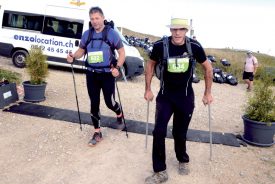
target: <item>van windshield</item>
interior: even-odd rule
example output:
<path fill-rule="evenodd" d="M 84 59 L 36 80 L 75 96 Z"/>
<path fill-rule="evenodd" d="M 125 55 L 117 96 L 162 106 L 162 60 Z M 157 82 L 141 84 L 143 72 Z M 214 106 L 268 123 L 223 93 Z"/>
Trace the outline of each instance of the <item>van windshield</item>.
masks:
<path fill-rule="evenodd" d="M 123 43 L 128 44 L 126 45 L 131 45 L 129 43 L 121 33 L 116 26 L 114 29 L 119 35 Z"/>

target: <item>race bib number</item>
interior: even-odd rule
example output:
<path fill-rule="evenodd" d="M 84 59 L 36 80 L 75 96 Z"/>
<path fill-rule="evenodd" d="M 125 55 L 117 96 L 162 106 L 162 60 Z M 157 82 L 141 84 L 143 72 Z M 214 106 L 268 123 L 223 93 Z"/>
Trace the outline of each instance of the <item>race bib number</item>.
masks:
<path fill-rule="evenodd" d="M 168 72 L 177 73 L 182 73 L 186 72 L 189 66 L 189 59 L 188 57 L 186 58 L 169 58 L 168 61 Z"/>
<path fill-rule="evenodd" d="M 100 63 L 104 61 L 103 58 L 103 51 L 96 51 L 94 52 L 88 52 L 88 63 L 92 64 L 96 63 Z"/>

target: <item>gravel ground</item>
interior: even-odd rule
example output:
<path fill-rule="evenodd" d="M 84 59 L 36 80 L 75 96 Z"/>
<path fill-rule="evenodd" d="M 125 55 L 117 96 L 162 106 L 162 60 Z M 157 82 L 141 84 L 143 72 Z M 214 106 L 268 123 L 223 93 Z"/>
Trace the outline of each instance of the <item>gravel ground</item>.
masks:
<path fill-rule="evenodd" d="M 148 152 L 144 148 L 145 136 L 129 132 L 129 138 L 124 137 L 126 133 L 103 127 L 104 140 L 97 146 L 93 148 L 86 146 L 93 132 L 93 128 L 88 125 L 84 125 L 82 133 L 79 129 L 79 125 L 61 121 L 44 119 L 5 112 L 0 111 L 0 184 L 25 184 L 29 183 L 44 184 L 87 184 L 96 182 L 106 184 L 139 184 L 144 182 L 144 178 L 152 173 L 151 160 L 152 137 L 149 136 Z M 192 142 L 187 143 L 190 160 L 191 173 L 187 176 L 178 176 L 177 171 L 177 163 L 173 149 L 173 140 L 167 138 L 166 143 L 167 163 L 169 178 L 168 184 L 179 184 L 184 183 L 191 184 L 275 184 L 275 147 L 263 148 L 248 146 L 239 148 L 221 145 L 213 145 L 213 160 L 209 162 L 209 144 Z M 211 106 L 213 131 L 240 134 L 244 131 L 241 116 L 243 113 L 243 105 L 246 100 L 246 94 L 245 85 L 232 86 L 225 84 L 213 84 L 213 90 L 214 102 Z M 63 69 L 51 67 L 49 75 L 47 79 L 46 100 L 40 104 L 54 107 L 76 110 L 76 106 L 71 71 Z M 146 121 L 146 103 L 143 98 L 144 90 L 144 76 L 140 76 L 126 83 L 118 82 L 123 108 L 127 119 Z M 201 82 L 193 85 L 196 96 L 196 106 L 190 128 L 202 130 L 208 130 L 208 109 L 201 102 L 205 82 Z M 76 76 L 77 90 L 81 112 L 89 112 L 89 100 L 86 88 L 85 74 L 77 71 Z M 24 81 L 28 79 L 24 69 L 15 68 L 10 59 L 0 57 L 0 67 L 21 73 Z M 113 114 L 101 100 L 101 114 L 111 116 Z M 154 123 L 155 101 L 150 104 L 150 123 Z M 152 86 L 155 96 L 158 90 L 159 81 L 154 78 Z"/>

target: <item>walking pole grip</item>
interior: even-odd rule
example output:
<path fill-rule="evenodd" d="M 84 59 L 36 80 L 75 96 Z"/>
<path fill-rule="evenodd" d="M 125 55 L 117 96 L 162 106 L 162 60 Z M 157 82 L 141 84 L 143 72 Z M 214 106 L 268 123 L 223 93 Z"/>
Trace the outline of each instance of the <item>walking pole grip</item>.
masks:
<path fill-rule="evenodd" d="M 127 83 L 128 82 L 126 78 L 125 73 L 123 69 L 124 68 L 119 68 L 120 71 L 125 82 Z"/>

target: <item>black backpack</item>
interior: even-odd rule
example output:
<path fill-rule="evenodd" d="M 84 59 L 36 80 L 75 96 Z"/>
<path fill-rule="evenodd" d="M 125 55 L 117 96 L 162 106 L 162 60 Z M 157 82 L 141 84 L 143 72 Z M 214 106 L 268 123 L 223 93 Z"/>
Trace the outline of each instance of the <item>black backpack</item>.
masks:
<path fill-rule="evenodd" d="M 213 68 L 213 82 L 219 83 L 222 84 L 220 83 L 225 83 L 226 81 L 226 76 L 225 74 L 221 69 L 217 68 Z"/>
<path fill-rule="evenodd" d="M 163 42 L 163 58 L 155 67 L 155 75 L 160 81 L 161 86 L 162 86 L 163 80 L 163 76 L 165 65 L 167 65 L 167 63 L 169 56 L 169 40 L 167 36 L 165 36 L 162 38 Z M 185 38 L 185 42 L 189 56 L 190 56 L 190 59 L 192 63 L 191 67 L 192 65 L 193 67 L 194 59 L 192 51 L 191 46 L 191 45 L 189 37 L 186 36 Z"/>
<path fill-rule="evenodd" d="M 226 82 L 231 85 L 235 85 L 234 86 L 238 84 L 238 81 L 236 77 L 231 74 L 227 74 L 226 77 Z"/>
<path fill-rule="evenodd" d="M 114 29 L 114 22 L 112 20 L 108 22 L 107 20 L 104 20 L 104 24 L 105 26 L 102 32 L 102 37 L 100 38 L 93 38 L 94 30 L 93 26 L 92 28 L 90 21 L 89 24 L 89 28 L 90 26 L 88 38 L 86 42 L 85 43 L 86 48 L 85 51 L 86 56 L 87 54 L 87 47 L 90 42 L 92 42 L 91 44 L 93 47 L 93 41 L 96 40 L 101 40 L 101 44 L 100 47 L 101 47 L 103 42 L 104 42 L 109 45 L 110 49 L 112 53 L 112 60 L 111 65 L 112 63 L 115 67 L 117 63 L 115 52 L 115 48 L 112 45 L 110 41 L 108 40 L 107 36 L 110 29 Z"/>

